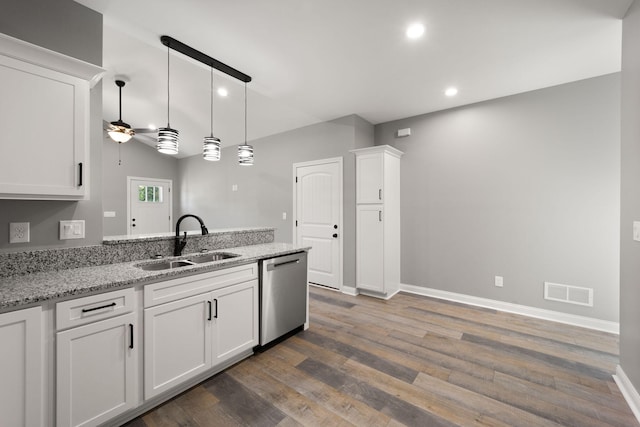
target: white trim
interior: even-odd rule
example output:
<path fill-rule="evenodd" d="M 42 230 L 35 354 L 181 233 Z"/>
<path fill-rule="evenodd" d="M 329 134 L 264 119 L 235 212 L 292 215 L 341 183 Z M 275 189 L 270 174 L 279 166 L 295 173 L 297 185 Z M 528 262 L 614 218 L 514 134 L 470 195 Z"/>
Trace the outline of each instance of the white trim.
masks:
<path fill-rule="evenodd" d="M 343 157 L 335 157 L 333 158 L 321 159 L 312 161 L 293 163 L 292 168 L 293 203 L 292 214 L 292 243 L 297 244 L 297 229 L 296 225 L 297 215 L 297 184 L 296 180 L 297 174 L 297 168 L 304 167 L 335 163 L 339 165 L 340 194 L 339 197 L 340 202 L 339 211 L 339 230 L 344 230 L 344 172 Z M 338 291 L 342 291 L 344 284 L 344 274 L 343 270 L 344 258 L 344 234 L 341 233 L 343 238 L 339 238 L 339 249 L 340 253 L 339 257 L 338 280 Z"/>
<path fill-rule="evenodd" d="M 89 87 L 92 88 L 99 82 L 106 72 L 103 68 L 79 59 L 50 50 L 4 34 L 0 33 L 0 54 L 68 75 L 76 77 L 89 82 Z"/>
<path fill-rule="evenodd" d="M 619 364 L 616 369 L 616 374 L 612 376 L 617 385 L 624 397 L 627 403 L 638 421 L 640 422 L 640 395 L 633 385 L 632 383 L 625 373 Z"/>
<path fill-rule="evenodd" d="M 351 296 L 355 296 L 359 295 L 358 289 L 352 286 L 343 286 L 342 290 L 340 291 L 344 294 Z"/>
<path fill-rule="evenodd" d="M 610 333 L 619 334 L 620 326 L 618 322 L 609 321 L 554 311 L 505 302 L 434 289 L 405 284 L 401 284 L 400 289 L 405 292 L 468 304 L 531 317 L 602 331 Z"/>

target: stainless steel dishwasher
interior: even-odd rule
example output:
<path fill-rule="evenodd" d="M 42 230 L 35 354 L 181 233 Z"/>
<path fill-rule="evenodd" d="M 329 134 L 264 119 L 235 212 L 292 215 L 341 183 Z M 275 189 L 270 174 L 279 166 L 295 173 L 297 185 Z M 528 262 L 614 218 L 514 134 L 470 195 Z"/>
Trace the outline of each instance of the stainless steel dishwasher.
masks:
<path fill-rule="evenodd" d="M 263 346 L 301 326 L 306 322 L 307 314 L 307 252 L 301 252 L 288 255 L 261 260 L 260 273 L 261 277 L 260 286 L 260 345 Z"/>

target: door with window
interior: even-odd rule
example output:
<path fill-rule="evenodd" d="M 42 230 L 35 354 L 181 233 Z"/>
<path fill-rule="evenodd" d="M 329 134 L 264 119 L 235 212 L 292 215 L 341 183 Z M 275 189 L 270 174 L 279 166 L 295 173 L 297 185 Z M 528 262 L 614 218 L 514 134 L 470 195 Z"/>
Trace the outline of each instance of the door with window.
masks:
<path fill-rule="evenodd" d="M 297 245 L 313 247 L 308 256 L 308 282 L 336 289 L 341 289 L 342 283 L 342 217 L 343 213 L 342 196 L 342 173 L 343 167 L 342 158 L 327 159 L 294 164 L 295 183 L 294 200 L 294 238 Z"/>
<path fill-rule="evenodd" d="M 150 234 L 167 232 L 171 232 L 172 194 L 172 180 L 148 178 L 128 177 L 128 203 L 127 214 L 128 220 L 128 233 L 132 235 L 139 234 Z"/>

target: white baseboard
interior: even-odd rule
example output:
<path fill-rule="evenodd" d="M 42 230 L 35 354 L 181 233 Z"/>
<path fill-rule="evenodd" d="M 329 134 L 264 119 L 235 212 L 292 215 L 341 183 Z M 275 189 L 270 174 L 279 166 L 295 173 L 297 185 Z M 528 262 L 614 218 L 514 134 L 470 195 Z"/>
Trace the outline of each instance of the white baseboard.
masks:
<path fill-rule="evenodd" d="M 640 395 L 631 382 L 619 364 L 616 369 L 616 373 L 613 377 L 617 385 L 635 416 L 640 423 Z"/>
<path fill-rule="evenodd" d="M 457 302 L 472 305 L 538 318 L 611 333 L 619 334 L 620 327 L 619 323 L 559 312 L 494 300 L 472 296 L 434 289 L 405 284 L 401 284 L 400 289 L 405 292 Z"/>
<path fill-rule="evenodd" d="M 355 296 L 359 295 L 357 288 L 353 287 L 343 286 L 342 289 L 342 293 L 347 294 L 345 295 Z"/>

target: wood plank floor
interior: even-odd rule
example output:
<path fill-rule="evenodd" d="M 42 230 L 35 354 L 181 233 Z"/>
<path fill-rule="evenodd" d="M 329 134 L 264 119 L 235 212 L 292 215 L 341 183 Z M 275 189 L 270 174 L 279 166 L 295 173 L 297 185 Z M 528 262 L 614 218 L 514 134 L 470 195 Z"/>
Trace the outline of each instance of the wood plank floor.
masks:
<path fill-rule="evenodd" d="M 639 426 L 612 378 L 618 359 L 618 336 L 521 316 L 403 293 L 385 301 L 363 296 L 353 297 L 314 287 L 310 291 L 310 328 L 262 353 L 253 356 L 146 414 L 128 423 L 128 427 L 183 426 L 474 426 Z"/>

